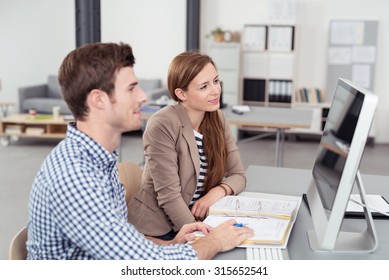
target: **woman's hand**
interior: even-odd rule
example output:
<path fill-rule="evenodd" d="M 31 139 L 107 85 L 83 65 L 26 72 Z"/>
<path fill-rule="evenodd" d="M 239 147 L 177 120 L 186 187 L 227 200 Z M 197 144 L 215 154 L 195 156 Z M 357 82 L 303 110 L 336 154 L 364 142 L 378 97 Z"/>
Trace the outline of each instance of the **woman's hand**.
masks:
<path fill-rule="evenodd" d="M 228 195 L 230 191 L 232 192 L 228 186 L 224 185 L 223 186 L 217 186 L 208 191 L 208 193 L 196 201 L 192 208 L 191 212 L 197 220 L 202 220 L 208 215 L 210 206 L 212 205 L 226 195 Z"/>

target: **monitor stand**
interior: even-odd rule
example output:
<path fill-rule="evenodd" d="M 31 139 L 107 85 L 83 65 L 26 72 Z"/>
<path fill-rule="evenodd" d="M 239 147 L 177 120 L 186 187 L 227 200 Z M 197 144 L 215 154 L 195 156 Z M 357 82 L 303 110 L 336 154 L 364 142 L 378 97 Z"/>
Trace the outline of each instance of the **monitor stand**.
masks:
<path fill-rule="evenodd" d="M 363 207 L 365 219 L 367 226 L 366 230 L 363 232 L 352 232 L 340 231 L 338 236 L 336 242 L 334 249 L 330 251 L 322 249 L 319 244 L 316 235 L 315 230 L 309 230 L 307 233 L 310 246 L 313 251 L 320 252 L 345 253 L 369 253 L 373 252 L 377 249 L 378 245 L 378 239 L 370 209 L 367 207 Z M 361 176 L 358 169 L 356 176 L 356 181 L 360 195 L 362 204 L 369 206 L 365 203 L 367 203 L 366 195 Z"/>

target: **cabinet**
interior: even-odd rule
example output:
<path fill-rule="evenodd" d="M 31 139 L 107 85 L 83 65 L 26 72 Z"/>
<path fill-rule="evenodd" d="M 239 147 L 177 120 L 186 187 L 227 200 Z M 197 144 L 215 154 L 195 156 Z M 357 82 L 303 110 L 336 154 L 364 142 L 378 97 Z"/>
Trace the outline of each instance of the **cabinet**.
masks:
<path fill-rule="evenodd" d="M 241 104 L 262 106 L 283 106 L 290 107 L 293 101 L 293 97 L 295 76 L 295 52 L 294 48 L 295 32 L 295 25 L 247 25 L 244 27 L 241 45 L 241 59 L 242 63 L 240 101 Z"/>
<path fill-rule="evenodd" d="M 230 105 L 235 105 L 239 103 L 240 79 L 240 44 L 235 42 L 229 43 L 222 42 L 220 43 L 210 43 L 207 47 L 207 54 L 212 58 L 216 65 L 222 85 L 222 99 L 223 103 Z"/>

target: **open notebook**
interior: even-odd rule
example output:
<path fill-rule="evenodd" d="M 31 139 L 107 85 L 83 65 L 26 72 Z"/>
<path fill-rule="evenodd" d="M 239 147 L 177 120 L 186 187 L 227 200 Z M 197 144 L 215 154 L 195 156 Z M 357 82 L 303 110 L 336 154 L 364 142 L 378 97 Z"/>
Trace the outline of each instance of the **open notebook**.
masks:
<path fill-rule="evenodd" d="M 223 198 L 210 207 L 210 213 L 204 222 L 214 227 L 227 220 L 234 218 L 239 223 L 247 226 L 253 229 L 255 235 L 251 238 L 243 242 L 240 247 L 253 247 L 257 246 L 264 247 L 269 246 L 271 247 L 286 248 L 287 242 L 295 221 L 301 202 L 301 197 L 259 193 L 243 192 L 237 196 L 227 196 Z M 200 238 L 201 233 L 197 233 Z"/>

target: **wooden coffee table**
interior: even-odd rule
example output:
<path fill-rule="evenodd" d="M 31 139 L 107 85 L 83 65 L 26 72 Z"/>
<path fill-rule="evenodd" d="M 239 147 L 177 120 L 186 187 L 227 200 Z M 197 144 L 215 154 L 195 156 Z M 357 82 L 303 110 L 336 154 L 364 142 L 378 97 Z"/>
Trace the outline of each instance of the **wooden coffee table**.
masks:
<path fill-rule="evenodd" d="M 38 114 L 34 118 L 27 114 L 14 114 L 16 115 L 11 115 L 4 118 L 0 119 L 0 141 L 3 146 L 7 146 L 11 142 L 18 140 L 20 138 L 50 138 L 57 139 L 66 138 L 66 133 L 68 122 L 63 115 L 57 118 L 53 118 L 52 115 L 42 115 Z"/>

